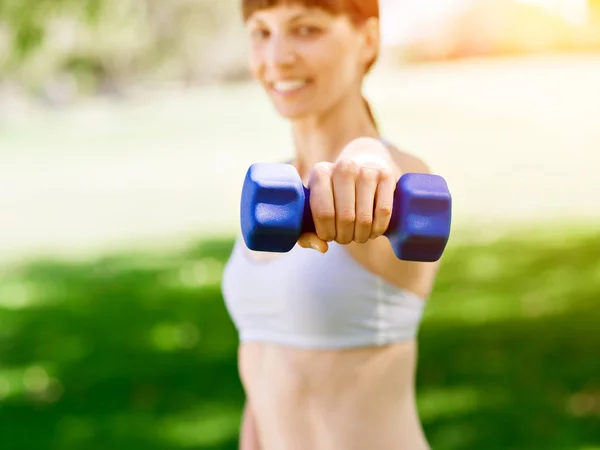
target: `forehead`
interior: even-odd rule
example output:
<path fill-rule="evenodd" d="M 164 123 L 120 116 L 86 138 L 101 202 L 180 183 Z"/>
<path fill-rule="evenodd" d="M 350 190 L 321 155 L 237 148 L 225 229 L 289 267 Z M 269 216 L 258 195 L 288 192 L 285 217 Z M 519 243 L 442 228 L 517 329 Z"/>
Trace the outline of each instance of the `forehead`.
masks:
<path fill-rule="evenodd" d="M 302 14 L 313 17 L 333 18 L 333 16 L 341 16 L 346 14 L 346 0 L 244 0 L 243 5 L 243 15 L 245 21 L 268 14 L 275 16 L 284 17 L 294 14 Z"/>
<path fill-rule="evenodd" d="M 283 21 L 290 21 L 305 18 L 313 18 L 334 20 L 341 18 L 320 7 L 308 6 L 298 3 L 290 3 L 288 4 L 280 4 L 266 8 L 259 9 L 255 11 L 249 16 L 248 21 L 272 20 Z"/>
<path fill-rule="evenodd" d="M 340 13 L 347 8 L 347 0 L 243 0 L 243 12 L 246 17 L 256 11 L 261 10 L 268 9 L 280 6 L 294 6 L 308 8 L 315 8 L 322 9 L 331 13 Z"/>

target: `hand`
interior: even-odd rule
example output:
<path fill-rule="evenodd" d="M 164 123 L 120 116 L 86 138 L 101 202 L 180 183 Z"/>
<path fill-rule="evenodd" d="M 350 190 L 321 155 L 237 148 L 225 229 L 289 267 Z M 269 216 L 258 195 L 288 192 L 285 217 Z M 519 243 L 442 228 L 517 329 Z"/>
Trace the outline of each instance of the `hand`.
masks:
<path fill-rule="evenodd" d="M 368 139 L 353 141 L 342 153 L 335 163 L 321 162 L 315 165 L 309 178 L 310 202 L 316 233 L 304 233 L 297 243 L 303 248 L 313 248 L 325 254 L 328 249 L 328 242 L 334 241 L 345 246 L 353 242 L 363 244 L 384 234 L 389 225 L 392 213 L 394 194 L 398 178 L 392 165 L 385 156 L 378 156 L 385 147 L 379 141 Z"/>

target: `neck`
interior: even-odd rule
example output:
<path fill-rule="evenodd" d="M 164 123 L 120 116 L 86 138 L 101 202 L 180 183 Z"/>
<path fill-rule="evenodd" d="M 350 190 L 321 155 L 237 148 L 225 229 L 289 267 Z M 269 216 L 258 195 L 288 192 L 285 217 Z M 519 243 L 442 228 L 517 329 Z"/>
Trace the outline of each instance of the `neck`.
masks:
<path fill-rule="evenodd" d="M 324 161 L 334 162 L 347 144 L 353 140 L 362 137 L 372 137 L 377 138 L 379 135 L 377 129 L 370 116 L 362 96 L 347 97 L 332 108 L 319 115 L 292 122 L 292 129 L 296 155 L 295 164 L 303 179 L 307 177 L 316 163 Z"/>

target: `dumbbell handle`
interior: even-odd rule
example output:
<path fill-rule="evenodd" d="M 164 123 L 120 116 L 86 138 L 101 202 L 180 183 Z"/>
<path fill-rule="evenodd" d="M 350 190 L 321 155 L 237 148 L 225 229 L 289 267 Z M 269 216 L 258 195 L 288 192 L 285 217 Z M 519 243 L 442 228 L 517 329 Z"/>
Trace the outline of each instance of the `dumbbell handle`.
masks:
<path fill-rule="evenodd" d="M 316 228 L 310 204 L 310 189 L 304 186 L 304 194 L 305 198 L 304 209 L 302 224 L 302 233 L 316 233 Z M 399 208 L 394 206 L 400 201 L 394 198 L 392 216 L 389 224 L 384 236 L 394 232 L 398 225 L 398 214 Z M 395 197 L 401 195 L 400 189 L 396 188 L 394 195 Z"/>

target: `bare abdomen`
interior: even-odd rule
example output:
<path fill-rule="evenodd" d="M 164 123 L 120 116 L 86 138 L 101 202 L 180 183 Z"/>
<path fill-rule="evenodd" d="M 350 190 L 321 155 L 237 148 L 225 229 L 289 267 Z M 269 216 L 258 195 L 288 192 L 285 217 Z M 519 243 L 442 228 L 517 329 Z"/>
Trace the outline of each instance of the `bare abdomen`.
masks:
<path fill-rule="evenodd" d="M 412 342 L 383 347 L 330 351 L 304 350 L 268 344 L 245 344 L 240 348 L 239 357 L 240 373 L 257 426 L 263 450 L 334 450 L 343 449 L 418 450 L 427 448 L 416 413 L 413 391 L 416 345 Z"/>

